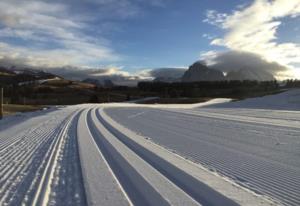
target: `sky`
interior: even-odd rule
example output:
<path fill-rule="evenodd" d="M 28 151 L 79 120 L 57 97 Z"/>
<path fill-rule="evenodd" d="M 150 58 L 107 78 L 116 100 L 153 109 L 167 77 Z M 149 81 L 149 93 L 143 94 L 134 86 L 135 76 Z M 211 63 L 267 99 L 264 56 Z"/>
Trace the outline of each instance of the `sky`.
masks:
<path fill-rule="evenodd" d="M 124 76 L 132 78 L 149 76 L 154 68 L 186 68 L 197 60 L 204 60 L 210 65 L 218 64 L 222 61 L 229 61 L 238 64 L 240 58 L 251 64 L 255 61 L 264 61 L 272 65 L 276 64 L 275 69 L 268 67 L 271 73 L 280 78 L 300 78 L 300 0 L 233 0 L 227 1 L 211 0 L 66 0 L 0 0 L 0 63 L 10 65 L 27 65 L 35 67 L 64 71 L 70 74 L 80 71 L 77 75 L 87 76 L 91 74 L 95 76 L 108 75 Z"/>

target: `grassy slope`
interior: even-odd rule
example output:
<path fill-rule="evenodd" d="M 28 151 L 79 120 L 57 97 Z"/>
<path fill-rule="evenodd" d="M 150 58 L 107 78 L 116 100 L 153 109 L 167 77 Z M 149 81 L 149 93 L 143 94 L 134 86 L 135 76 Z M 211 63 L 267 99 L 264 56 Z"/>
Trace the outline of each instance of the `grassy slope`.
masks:
<path fill-rule="evenodd" d="M 46 106 L 40 105 L 23 105 L 9 104 L 5 104 L 3 105 L 4 111 L 4 116 L 9 115 L 10 115 L 20 112 L 29 112 L 39 110 L 45 107 Z"/>

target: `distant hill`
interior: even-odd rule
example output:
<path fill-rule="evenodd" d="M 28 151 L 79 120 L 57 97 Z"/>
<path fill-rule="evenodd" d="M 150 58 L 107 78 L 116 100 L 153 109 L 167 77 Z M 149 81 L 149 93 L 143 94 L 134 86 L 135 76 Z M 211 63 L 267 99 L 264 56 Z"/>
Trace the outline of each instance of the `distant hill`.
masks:
<path fill-rule="evenodd" d="M 43 80 L 53 79 L 57 79 L 62 78 L 58 76 L 50 73 L 39 70 L 35 70 L 27 68 L 17 69 L 13 67 L 11 68 L 0 67 L 0 84 L 3 85 L 11 85 L 22 84 L 31 82 L 34 83 Z"/>
<path fill-rule="evenodd" d="M 220 81 L 225 80 L 224 74 L 221 71 L 210 68 L 203 64 L 203 63 L 199 61 L 197 62 L 196 62 L 192 65 L 189 68 L 184 74 L 182 78 L 182 81 L 184 82 L 188 82 L 207 81 Z"/>
<path fill-rule="evenodd" d="M 292 89 L 281 93 L 277 93 L 265 96 L 260 96 L 258 97 L 245 99 L 241 101 L 235 101 L 221 104 L 211 105 L 206 106 L 209 108 L 231 108 L 235 109 L 239 108 L 258 109 L 268 109 L 268 110 L 272 109 L 281 110 L 300 111 L 300 90 L 299 88 L 297 89 Z"/>
<path fill-rule="evenodd" d="M 0 67 L 0 76 L 8 76 L 15 75 L 15 72 L 12 71 L 4 67 Z"/>

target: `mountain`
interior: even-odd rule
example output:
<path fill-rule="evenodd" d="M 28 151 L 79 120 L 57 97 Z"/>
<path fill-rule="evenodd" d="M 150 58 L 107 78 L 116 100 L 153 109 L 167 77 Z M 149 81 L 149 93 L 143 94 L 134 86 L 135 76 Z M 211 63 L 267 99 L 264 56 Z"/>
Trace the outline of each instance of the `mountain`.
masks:
<path fill-rule="evenodd" d="M 97 86 L 98 87 L 102 87 L 103 86 L 101 82 L 99 80 L 91 78 L 87 78 L 87 79 L 82 80 L 82 82 L 92 84 Z"/>
<path fill-rule="evenodd" d="M 217 69 L 211 68 L 203 64 L 202 62 L 198 61 L 189 67 L 189 68 L 184 74 L 181 81 L 186 82 L 207 81 L 212 81 L 233 80 L 246 80 L 267 81 L 271 81 L 275 80 L 274 76 L 270 73 L 264 70 L 257 68 L 249 68 L 245 67 L 236 71 L 234 70 L 228 72 L 226 76 L 224 76 L 223 72 Z"/>
<path fill-rule="evenodd" d="M 187 69 L 181 68 L 157 68 L 159 69 L 154 69 L 149 72 L 150 76 L 154 78 L 154 80 L 152 81 L 159 82 L 180 82 L 182 77 L 184 74 L 186 70 Z"/>
<path fill-rule="evenodd" d="M 83 80 L 80 82 L 96 85 L 98 87 L 100 87 L 111 88 L 115 86 L 113 82 L 109 79 L 105 79 L 101 80 L 90 78 L 88 78 Z"/>
<path fill-rule="evenodd" d="M 111 82 L 113 81 L 109 79 L 105 79 L 103 83 L 103 86 L 107 88 L 111 88 L 115 86 L 113 82 Z"/>
<path fill-rule="evenodd" d="M 237 71 L 231 71 L 227 73 L 226 78 L 228 80 L 248 80 L 265 81 L 270 81 L 275 80 L 274 76 L 270 73 L 266 71 L 257 69 L 241 69 Z"/>
<path fill-rule="evenodd" d="M 192 65 L 189 68 L 184 74 L 182 78 L 182 81 L 184 82 L 188 82 L 207 81 L 221 81 L 226 79 L 221 71 L 210 68 L 203 64 L 203 63 L 199 61 L 197 62 L 196 62 Z"/>
<path fill-rule="evenodd" d="M 181 78 L 166 77 L 157 77 L 152 81 L 157 82 L 170 82 L 168 83 L 175 82 L 180 82 Z"/>

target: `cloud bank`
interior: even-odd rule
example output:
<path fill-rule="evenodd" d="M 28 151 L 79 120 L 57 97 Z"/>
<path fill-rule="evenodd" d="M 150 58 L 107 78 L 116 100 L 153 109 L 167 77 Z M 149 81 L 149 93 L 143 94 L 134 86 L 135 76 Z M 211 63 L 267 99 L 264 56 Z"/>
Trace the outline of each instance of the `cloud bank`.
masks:
<path fill-rule="evenodd" d="M 146 69 L 139 71 L 135 73 L 131 73 L 124 70 L 123 67 L 111 65 L 106 65 L 96 67 L 80 66 L 68 66 L 46 67 L 28 65 L 24 59 L 20 58 L 15 59 L 6 57 L 1 59 L 0 60 L 0 67 L 4 67 L 7 69 L 13 68 L 14 69 L 33 69 L 40 70 L 54 74 L 70 80 L 76 80 L 80 81 L 89 78 L 99 80 L 100 82 L 106 80 L 111 80 L 114 84 L 119 85 L 134 86 L 140 81 L 151 81 L 158 78 L 165 80 L 177 80 L 182 77 L 183 74 L 186 70 L 186 68 L 166 68 L 150 69 Z"/>
<path fill-rule="evenodd" d="M 112 32 L 118 32 L 119 28 L 119 23 L 130 18 L 136 17 L 144 14 L 144 7 L 164 7 L 167 0 L 85 0 L 84 3 L 80 0 L 54 0 L 50 1 L 44 0 L 2 0 L 0 3 L 0 65 L 9 68 L 13 67 L 22 68 L 29 68 L 43 70 L 63 77 L 68 79 L 81 80 L 88 78 L 92 78 L 100 80 L 109 79 L 118 84 L 134 85 L 140 80 L 150 78 L 139 74 L 130 74 L 121 67 L 110 66 L 123 59 L 123 55 L 114 50 L 112 42 L 106 37 Z"/>
<path fill-rule="evenodd" d="M 112 49 L 108 47 L 107 40 L 100 38 L 100 39 L 89 36 L 81 31 L 87 26 L 87 22 L 76 17 L 71 18 L 69 6 L 59 3 L 36 1 L 24 1 L 10 0 L 0 2 L 0 21 L 1 25 L 0 34 L 2 41 L 0 44 L 0 58 L 7 57 L 13 59 L 23 59 L 24 63 L 34 66 L 40 66 L 49 67 L 73 64 L 79 64 L 96 60 L 117 60 L 119 57 Z"/>
<path fill-rule="evenodd" d="M 128 72 L 124 71 L 120 68 L 112 66 L 105 66 L 97 68 L 92 68 L 84 67 L 86 68 L 78 67 L 73 67 L 67 66 L 69 67 L 53 68 L 46 70 L 46 71 L 50 72 L 70 80 L 82 80 L 90 78 L 90 79 L 94 79 L 99 80 L 101 83 L 105 80 L 111 80 L 114 84 L 118 85 L 135 86 L 139 81 L 143 80 L 143 77 L 136 75 L 129 74 Z"/>
<path fill-rule="evenodd" d="M 278 39 L 278 29 L 283 22 L 283 18 L 299 18 L 300 12 L 300 0 L 255 0 L 253 3 L 245 7 L 240 7 L 230 14 L 220 13 L 213 10 L 207 11 L 207 17 L 204 21 L 220 28 L 225 31 L 225 35 L 220 38 L 216 38 L 211 41 L 212 45 L 222 46 L 232 50 L 255 53 L 264 59 L 269 62 L 276 62 L 281 65 L 283 65 L 291 69 L 287 71 L 278 70 L 277 75 L 278 77 L 293 76 L 300 75 L 299 69 L 295 66 L 300 64 L 300 44 L 293 42 L 280 42 Z"/>
<path fill-rule="evenodd" d="M 143 76 L 148 76 L 154 78 L 166 78 L 175 79 L 179 79 L 183 76 L 184 72 L 188 69 L 184 68 L 157 68 L 159 69 L 155 69 L 147 71 L 147 74 Z"/>
<path fill-rule="evenodd" d="M 275 75 L 281 72 L 285 72 L 288 68 L 275 62 L 269 62 L 262 58 L 260 55 L 248 52 L 236 51 L 231 50 L 233 51 L 219 52 L 210 52 L 203 54 L 202 55 L 202 56 L 211 67 L 219 70 L 224 72 L 225 73 L 232 71 L 245 70 L 263 70 L 273 75 Z"/>
<path fill-rule="evenodd" d="M 118 30 L 118 22 L 142 14 L 143 9 L 142 5 L 155 6 L 163 6 L 166 0 L 154 0 L 150 1 L 142 0 L 88 0 L 84 1 L 78 0 L 64 0 L 66 1 L 54 0 L 50 1 L 44 0 L 2 0 L 0 3 L 0 59 L 7 58 L 18 61 L 22 60 L 26 64 L 33 66 L 48 67 L 56 67 L 70 65 L 80 66 L 87 65 L 95 65 L 103 63 L 117 62 L 123 58 L 123 55 L 114 50 L 112 43 L 109 39 L 105 37 L 107 33 Z"/>

